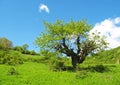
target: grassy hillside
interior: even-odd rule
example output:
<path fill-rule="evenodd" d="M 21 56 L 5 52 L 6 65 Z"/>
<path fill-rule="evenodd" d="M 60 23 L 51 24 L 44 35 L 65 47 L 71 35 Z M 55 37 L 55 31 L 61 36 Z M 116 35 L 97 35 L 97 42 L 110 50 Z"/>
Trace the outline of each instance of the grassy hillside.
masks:
<path fill-rule="evenodd" d="M 21 65 L 15 66 L 0 65 L 0 85 L 120 85 L 120 79 L 119 81 L 120 72 L 119 74 L 120 69 L 120 65 L 106 65 L 106 68 L 107 66 L 109 70 L 101 73 L 101 72 L 86 70 L 88 71 L 84 70 L 85 69 L 75 72 L 65 71 L 55 72 L 50 70 L 45 64 L 29 62 L 27 62 Z M 86 68 L 87 66 L 82 65 L 82 67 Z M 15 72 L 13 71 L 12 70 L 13 67 L 15 70 Z"/>
<path fill-rule="evenodd" d="M 7 62 L 3 64 L 2 62 L 0 65 L 0 85 L 120 85 L 120 79 L 119 81 L 120 71 L 120 66 L 118 62 L 118 61 L 120 58 L 119 54 L 120 52 L 120 47 L 117 48 L 112 50 L 102 52 L 97 54 L 92 57 L 89 57 L 84 63 L 77 67 L 77 70 L 75 71 L 71 69 L 70 59 L 64 59 L 58 58 L 56 61 L 56 58 L 42 57 L 41 57 L 37 55 L 28 55 L 16 53 L 15 51 L 11 51 L 7 52 L 7 56 L 3 51 L 0 51 L 1 55 L 3 54 L 6 56 L 0 56 L 1 59 L 8 59 L 9 61 L 7 61 Z M 20 62 L 22 59 L 23 63 L 14 63 L 12 63 L 16 61 L 15 60 L 18 55 L 20 58 Z M 59 70 L 55 70 L 51 69 L 51 67 L 58 69 L 58 67 L 60 67 Z M 61 69 L 66 66 L 67 69 L 61 70 Z M 9 60 L 8 56 L 9 57 L 13 58 Z M 19 62 L 19 58 L 17 58 L 18 60 Z M 117 60 L 117 64 L 115 64 L 116 62 Z M 8 62 L 12 62 L 10 63 L 6 63 Z M 58 66 L 57 68 L 55 67 Z M 51 65 L 52 63 L 52 66 Z M 65 63 L 65 66 L 64 65 Z"/>
<path fill-rule="evenodd" d="M 92 56 L 93 57 L 88 57 L 86 61 L 85 62 L 85 63 L 94 64 L 99 64 L 97 63 L 102 64 L 119 64 L 120 62 L 120 47 L 117 47 L 117 48 L 110 50 L 104 51 L 102 52 Z"/>

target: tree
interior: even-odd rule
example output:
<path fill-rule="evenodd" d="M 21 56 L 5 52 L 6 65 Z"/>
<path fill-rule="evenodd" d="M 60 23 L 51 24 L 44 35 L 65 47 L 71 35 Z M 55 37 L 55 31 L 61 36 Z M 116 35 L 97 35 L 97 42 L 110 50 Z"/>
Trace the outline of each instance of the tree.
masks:
<path fill-rule="evenodd" d="M 28 44 L 23 44 L 22 47 L 24 51 L 28 49 L 29 45 L 28 47 Z"/>
<path fill-rule="evenodd" d="M 37 53 L 33 50 L 31 50 L 30 53 L 32 55 L 36 55 Z"/>
<path fill-rule="evenodd" d="M 18 51 L 22 53 L 24 51 L 22 46 L 17 46 L 13 47 L 13 49 L 14 50 Z"/>
<path fill-rule="evenodd" d="M 94 53 L 100 50 L 105 48 L 107 44 L 104 39 L 99 36 L 100 33 L 99 32 L 93 33 L 90 35 L 89 33 L 92 28 L 93 27 L 89 24 L 88 24 L 86 20 L 76 21 L 71 20 L 70 22 L 65 23 L 62 21 L 58 20 L 54 23 L 52 23 L 44 22 L 45 27 L 45 31 L 36 39 L 36 45 L 40 47 L 40 49 L 48 50 L 52 52 L 58 51 L 60 53 L 64 54 L 68 57 L 71 57 L 73 67 L 75 68 L 77 64 L 83 63 L 84 59 L 85 61 L 86 56 L 92 53 Z"/>
<path fill-rule="evenodd" d="M 30 51 L 28 49 L 29 46 L 26 44 L 21 45 L 23 46 L 16 46 L 12 49 L 19 51 L 24 54 L 30 54 Z"/>
<path fill-rule="evenodd" d="M 0 38 L 0 49 L 4 49 L 5 50 L 9 49 L 13 47 L 13 45 L 11 41 L 4 37 L 2 38 Z"/>

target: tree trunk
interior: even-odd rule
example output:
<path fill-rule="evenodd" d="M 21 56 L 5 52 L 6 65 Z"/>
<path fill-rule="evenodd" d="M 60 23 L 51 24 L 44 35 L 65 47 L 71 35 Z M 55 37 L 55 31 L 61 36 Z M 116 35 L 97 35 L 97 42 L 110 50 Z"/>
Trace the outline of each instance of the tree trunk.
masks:
<path fill-rule="evenodd" d="M 78 64 L 83 63 L 84 59 L 85 61 L 85 56 L 82 56 L 80 57 L 78 62 L 80 63 Z"/>
<path fill-rule="evenodd" d="M 71 57 L 73 68 L 77 68 L 76 67 L 79 62 L 78 61 L 78 57 L 74 56 L 72 57 Z"/>
<path fill-rule="evenodd" d="M 81 56 L 73 56 L 71 57 L 73 68 L 76 68 L 77 64 L 79 64 L 83 63 L 84 59 L 85 61 L 85 56 L 79 57 Z"/>

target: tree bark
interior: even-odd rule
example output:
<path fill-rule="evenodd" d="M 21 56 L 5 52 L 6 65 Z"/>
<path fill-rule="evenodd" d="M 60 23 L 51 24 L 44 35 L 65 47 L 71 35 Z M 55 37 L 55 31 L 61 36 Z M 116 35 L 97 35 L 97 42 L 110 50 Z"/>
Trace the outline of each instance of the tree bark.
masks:
<path fill-rule="evenodd" d="M 73 68 L 77 68 L 76 67 L 79 62 L 77 61 L 79 61 L 78 57 L 74 56 L 71 57 Z"/>
<path fill-rule="evenodd" d="M 76 68 L 77 64 L 79 64 L 83 63 L 84 59 L 85 61 L 85 56 L 79 57 L 81 56 L 73 56 L 71 57 L 73 68 Z"/>

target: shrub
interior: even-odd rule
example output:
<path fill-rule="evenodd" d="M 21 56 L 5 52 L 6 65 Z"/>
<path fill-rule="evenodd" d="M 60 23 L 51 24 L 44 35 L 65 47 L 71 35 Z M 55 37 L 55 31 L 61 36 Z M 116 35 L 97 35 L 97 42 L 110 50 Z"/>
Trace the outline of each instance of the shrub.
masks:
<path fill-rule="evenodd" d="M 4 63 L 4 57 L 6 53 L 5 51 L 1 51 L 0 49 L 0 64 Z"/>
<path fill-rule="evenodd" d="M 23 52 L 21 53 L 26 54 L 30 54 L 30 51 L 28 50 L 23 50 Z"/>
<path fill-rule="evenodd" d="M 33 49 L 32 51 L 30 51 L 31 56 L 32 55 L 36 55 L 36 53 Z"/>
<path fill-rule="evenodd" d="M 65 70 L 64 62 L 62 61 L 58 61 L 54 64 L 54 68 L 59 71 L 64 70 Z"/>
<path fill-rule="evenodd" d="M 19 74 L 15 67 L 11 67 L 8 71 L 8 75 L 18 75 Z"/>
<path fill-rule="evenodd" d="M 66 69 L 65 66 L 65 64 L 63 60 L 62 59 L 60 60 L 56 58 L 57 59 L 53 58 L 50 63 L 50 68 L 54 71 L 61 71 Z"/>
<path fill-rule="evenodd" d="M 15 46 L 13 49 L 13 50 L 18 51 L 22 53 L 23 52 L 23 48 L 20 46 Z"/>
<path fill-rule="evenodd" d="M 97 65 L 92 67 L 90 66 L 89 65 L 88 70 L 92 71 L 93 72 L 98 72 L 102 73 L 109 70 L 106 66 L 101 65 Z"/>
<path fill-rule="evenodd" d="M 103 72 L 106 71 L 106 67 L 102 65 L 97 65 L 94 67 L 95 71 L 99 72 Z"/>
<path fill-rule="evenodd" d="M 23 62 L 23 61 L 22 57 L 20 53 L 16 51 L 3 51 L 2 55 L 1 53 L 0 63 L 3 64 L 14 65 L 18 64 L 22 64 Z"/>

